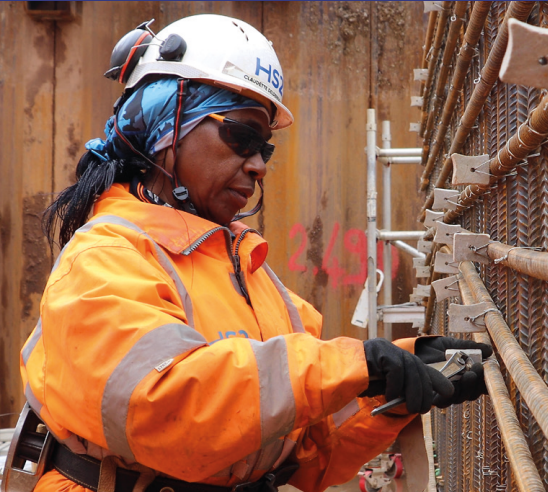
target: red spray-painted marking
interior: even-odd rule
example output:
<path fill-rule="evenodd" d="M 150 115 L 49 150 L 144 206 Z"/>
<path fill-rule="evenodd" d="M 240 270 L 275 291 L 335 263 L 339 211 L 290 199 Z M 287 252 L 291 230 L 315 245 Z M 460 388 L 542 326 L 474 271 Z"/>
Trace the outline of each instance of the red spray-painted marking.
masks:
<path fill-rule="evenodd" d="M 337 288 L 342 285 L 363 285 L 367 277 L 367 242 L 365 232 L 360 229 L 350 229 L 343 234 L 343 247 L 338 255 L 351 254 L 350 265 L 357 265 L 348 272 L 340 266 L 341 262 L 334 252 L 340 230 L 340 224 L 335 221 L 322 261 L 321 269 L 329 275 L 329 283 L 332 288 Z M 308 238 L 304 224 L 296 223 L 291 228 L 289 232 L 290 239 L 299 238 L 296 250 L 289 258 L 288 265 L 290 271 L 307 272 L 308 268 L 301 257 L 307 248 Z M 392 278 L 395 278 L 399 262 L 398 252 L 395 247 L 391 246 L 392 260 Z M 383 241 L 377 243 L 377 261 L 379 270 L 383 270 Z M 312 275 L 318 275 L 320 269 L 316 265 L 312 269 Z"/>

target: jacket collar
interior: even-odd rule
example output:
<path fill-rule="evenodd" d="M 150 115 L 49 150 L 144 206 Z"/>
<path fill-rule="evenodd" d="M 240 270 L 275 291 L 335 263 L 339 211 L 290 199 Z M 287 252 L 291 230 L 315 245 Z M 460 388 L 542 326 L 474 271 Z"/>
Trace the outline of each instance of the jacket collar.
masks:
<path fill-rule="evenodd" d="M 107 191 L 102 194 L 94 205 L 94 215 L 117 215 L 126 218 L 148 233 L 153 240 L 174 254 L 180 254 L 204 235 L 218 228 L 220 234 L 226 234 L 228 229 L 194 215 L 168 207 L 143 202 L 139 200 L 129 192 L 129 185 L 116 183 Z M 254 231 L 246 234 L 245 239 L 240 245 L 240 257 L 249 254 L 251 258 L 251 268 L 253 272 L 262 265 L 265 260 L 268 249 L 267 242 L 255 231 Z M 230 224 L 230 230 L 238 237 L 248 227 L 239 221 Z M 203 244 L 207 244 L 207 239 Z"/>

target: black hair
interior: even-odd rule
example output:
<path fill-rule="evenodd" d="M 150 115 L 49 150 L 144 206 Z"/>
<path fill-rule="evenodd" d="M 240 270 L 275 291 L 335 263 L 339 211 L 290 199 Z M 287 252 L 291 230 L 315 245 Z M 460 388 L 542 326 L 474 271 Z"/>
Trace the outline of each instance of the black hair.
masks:
<path fill-rule="evenodd" d="M 130 182 L 134 176 L 146 173 L 153 165 L 139 157 L 104 161 L 89 150 L 79 160 L 76 170 L 76 176 L 77 182 L 61 192 L 56 199 L 46 210 L 42 219 L 42 227 L 51 248 L 53 249 L 56 226 L 59 226 L 59 244 L 61 248 L 69 241 L 76 230 L 86 223 L 94 202 L 104 191 L 109 190 L 113 183 Z"/>

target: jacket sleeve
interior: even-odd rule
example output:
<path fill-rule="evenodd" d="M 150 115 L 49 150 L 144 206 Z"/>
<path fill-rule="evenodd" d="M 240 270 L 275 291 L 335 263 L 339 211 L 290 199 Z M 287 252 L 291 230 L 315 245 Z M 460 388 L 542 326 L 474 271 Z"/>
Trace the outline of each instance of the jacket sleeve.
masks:
<path fill-rule="evenodd" d="M 299 468 L 289 483 L 305 492 L 314 492 L 321 491 L 332 485 L 342 484 L 355 477 L 361 466 L 388 448 L 397 437 L 399 433 L 414 417 L 401 408 L 389 413 L 372 417 L 370 412 L 376 407 L 386 403 L 384 397 L 353 399 L 341 410 L 302 430 L 298 437 L 292 436 L 298 441 L 289 460 L 300 464 Z M 291 292 L 293 302 L 298 308 L 306 330 L 315 336 L 321 336 L 321 319 L 314 315 L 314 308 Z M 416 338 L 396 340 L 394 344 L 413 353 Z"/>
<path fill-rule="evenodd" d="M 90 247 L 71 255 L 70 250 L 48 282 L 41 306 L 42 331 L 34 348 L 22 365 L 23 379 L 41 409 L 40 415 L 58 436 L 67 437 L 71 432 L 131 461 L 136 461 L 174 477 L 190 481 L 200 481 L 296 429 L 312 426 L 339 410 L 367 387 L 368 376 L 362 342 L 344 337 L 324 342 L 305 332 L 275 337 L 263 342 L 242 338 L 231 338 L 209 345 L 201 335 L 190 327 L 175 286 L 151 251 L 136 248 L 114 237 L 100 247 Z"/>

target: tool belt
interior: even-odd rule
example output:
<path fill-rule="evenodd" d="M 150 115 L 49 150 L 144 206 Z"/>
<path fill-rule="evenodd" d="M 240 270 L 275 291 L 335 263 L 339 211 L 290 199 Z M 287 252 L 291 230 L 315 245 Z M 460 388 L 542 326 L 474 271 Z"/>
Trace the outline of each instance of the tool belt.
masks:
<path fill-rule="evenodd" d="M 266 473 L 259 481 L 240 484 L 234 487 L 223 487 L 197 483 L 193 483 L 161 476 L 157 476 L 146 488 L 146 492 L 276 492 L 279 486 L 286 484 L 298 468 L 297 464 L 286 464 L 271 472 Z M 56 442 L 54 448 L 51 459 L 51 466 L 65 477 L 82 486 L 97 492 L 101 470 L 101 461 L 86 455 L 75 454 L 66 447 Z M 115 492 L 132 492 L 140 476 L 138 471 L 121 468 L 116 468 Z"/>

